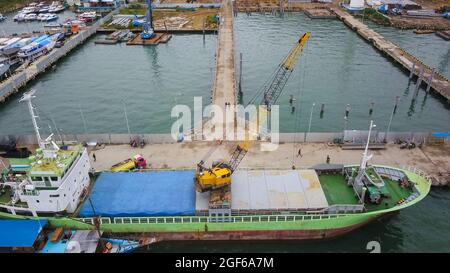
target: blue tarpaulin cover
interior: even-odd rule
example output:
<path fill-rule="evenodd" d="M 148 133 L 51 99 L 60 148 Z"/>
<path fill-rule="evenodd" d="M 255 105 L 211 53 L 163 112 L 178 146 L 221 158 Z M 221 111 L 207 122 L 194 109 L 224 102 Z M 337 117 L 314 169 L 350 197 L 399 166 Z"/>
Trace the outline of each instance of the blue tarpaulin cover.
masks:
<path fill-rule="evenodd" d="M 193 181 L 194 171 L 153 171 L 151 172 L 107 172 L 100 174 L 89 197 L 95 210 L 96 216 L 109 217 L 148 216 L 162 216 L 195 215 L 195 189 Z M 80 210 L 80 217 L 90 217 L 94 216 L 90 202 L 87 199 Z"/>
<path fill-rule="evenodd" d="M 434 137 L 441 138 L 450 138 L 450 133 L 448 132 L 436 132 L 432 133 L 433 138 Z"/>
<path fill-rule="evenodd" d="M 0 247 L 32 247 L 40 232 L 43 227 L 47 224 L 47 220 L 0 220 Z"/>

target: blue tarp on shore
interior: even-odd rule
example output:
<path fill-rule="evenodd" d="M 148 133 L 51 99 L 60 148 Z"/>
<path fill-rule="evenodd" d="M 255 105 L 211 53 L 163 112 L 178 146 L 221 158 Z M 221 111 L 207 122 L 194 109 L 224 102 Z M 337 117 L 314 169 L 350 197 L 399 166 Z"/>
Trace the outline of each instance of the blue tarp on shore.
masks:
<path fill-rule="evenodd" d="M 433 138 L 434 137 L 441 138 L 450 138 L 450 133 L 448 132 L 436 132 L 432 133 Z"/>
<path fill-rule="evenodd" d="M 43 227 L 47 224 L 47 220 L 0 220 L 0 247 L 32 247 Z"/>
<path fill-rule="evenodd" d="M 193 183 L 194 171 L 153 171 L 151 172 L 107 172 L 100 174 L 89 197 L 95 210 L 96 216 L 109 217 L 129 217 L 160 216 L 195 215 L 195 188 Z M 80 211 L 80 217 L 90 217 L 94 216 L 89 200 L 86 200 Z"/>

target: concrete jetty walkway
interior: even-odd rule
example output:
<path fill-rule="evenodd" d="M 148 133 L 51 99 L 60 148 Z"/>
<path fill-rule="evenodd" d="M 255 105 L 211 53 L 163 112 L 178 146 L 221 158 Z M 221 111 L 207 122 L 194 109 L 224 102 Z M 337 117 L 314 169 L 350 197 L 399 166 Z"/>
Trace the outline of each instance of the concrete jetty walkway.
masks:
<path fill-rule="evenodd" d="M 450 81 L 444 76 L 435 71 L 430 67 L 392 42 L 388 40 L 378 33 L 371 29 L 348 13 L 337 7 L 331 7 L 330 10 L 336 14 L 338 18 L 342 21 L 349 27 L 358 33 L 363 38 L 371 43 L 379 50 L 389 56 L 408 70 L 419 77 L 418 81 L 423 82 L 427 85 L 431 83 L 431 88 L 441 95 L 450 103 Z"/>
<path fill-rule="evenodd" d="M 235 137 L 236 115 L 234 113 L 227 116 L 225 115 L 227 108 L 232 107 L 236 105 L 236 90 L 235 67 L 234 37 L 233 26 L 233 8 L 231 0 L 222 0 L 218 36 L 218 44 L 216 54 L 216 68 L 212 91 L 212 99 L 211 103 L 221 108 L 223 115 L 223 121 L 211 119 L 204 123 L 201 136 L 196 132 L 196 139 L 212 140 L 213 139 L 224 139 L 233 140 Z M 223 136 L 218 137 L 215 133 L 220 127 L 223 131 Z M 231 106 L 226 106 L 227 103 Z"/>

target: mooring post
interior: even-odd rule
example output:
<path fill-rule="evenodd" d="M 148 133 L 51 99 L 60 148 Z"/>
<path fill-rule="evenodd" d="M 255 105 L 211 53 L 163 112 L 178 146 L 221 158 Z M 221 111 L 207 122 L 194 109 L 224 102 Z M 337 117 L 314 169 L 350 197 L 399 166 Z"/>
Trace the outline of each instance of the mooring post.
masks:
<path fill-rule="evenodd" d="M 427 94 L 429 92 L 431 87 L 435 71 L 435 69 L 434 67 L 431 71 L 430 78 L 429 76 L 428 84 L 426 90 Z"/>
<path fill-rule="evenodd" d="M 409 79 L 411 80 L 413 78 L 415 71 L 415 67 L 416 63 L 414 61 L 412 68 L 410 72 Z"/>
<path fill-rule="evenodd" d="M 243 98 L 242 83 L 242 67 L 243 59 L 243 55 L 244 54 L 240 53 L 240 57 L 239 72 L 239 76 L 238 91 L 239 99 L 242 103 Z"/>
<path fill-rule="evenodd" d="M 416 84 L 415 90 L 414 97 L 417 97 L 418 93 L 418 91 L 422 82 L 423 74 L 424 70 L 423 65 L 420 70 L 420 71 Z"/>
<path fill-rule="evenodd" d="M 206 18 L 203 18 L 203 27 L 202 31 L 203 35 L 203 39 L 205 39 L 205 32 Z"/>

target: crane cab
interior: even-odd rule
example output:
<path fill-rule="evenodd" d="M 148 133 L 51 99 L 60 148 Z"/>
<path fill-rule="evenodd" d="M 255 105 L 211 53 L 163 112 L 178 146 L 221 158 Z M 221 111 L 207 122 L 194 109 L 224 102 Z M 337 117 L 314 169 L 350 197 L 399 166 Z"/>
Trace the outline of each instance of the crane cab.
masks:
<path fill-rule="evenodd" d="M 232 172 L 230 168 L 220 166 L 216 166 L 211 169 L 204 169 L 196 173 L 194 180 L 195 180 L 195 185 L 198 192 L 203 192 L 211 190 L 225 186 L 231 184 L 231 176 Z"/>

